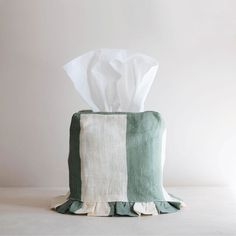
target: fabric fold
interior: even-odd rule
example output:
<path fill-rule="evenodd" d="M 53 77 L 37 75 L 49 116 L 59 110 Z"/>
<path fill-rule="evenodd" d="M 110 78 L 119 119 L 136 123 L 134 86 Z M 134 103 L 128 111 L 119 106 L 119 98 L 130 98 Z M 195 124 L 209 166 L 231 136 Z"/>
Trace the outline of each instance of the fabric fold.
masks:
<path fill-rule="evenodd" d="M 163 172 L 165 153 L 166 128 L 160 113 L 154 111 L 136 112 L 103 112 L 81 111 L 74 114 L 72 118 L 70 130 L 70 149 L 68 161 L 69 169 L 69 190 L 71 191 L 64 196 L 60 196 L 54 199 L 52 206 L 58 213 L 73 214 L 82 214 L 90 216 L 130 216 L 155 215 L 175 212 L 179 210 L 184 204 L 182 200 L 168 193 L 163 186 Z"/>
<path fill-rule="evenodd" d="M 154 216 L 160 214 L 172 213 L 176 212 L 186 205 L 181 200 L 174 202 L 163 201 L 143 202 L 124 202 L 120 201 L 112 202 L 83 202 L 79 200 L 70 198 L 69 199 L 68 194 L 64 196 L 60 196 L 60 203 L 58 197 L 54 199 L 53 204 L 52 202 L 51 208 L 59 213 L 66 214 L 72 214 L 92 216 L 128 216 L 132 217 L 144 215 L 150 215 Z"/>
<path fill-rule="evenodd" d="M 139 215 L 158 215 L 158 212 L 156 206 L 154 202 L 138 202 L 134 204 L 133 208 L 135 212 Z"/>

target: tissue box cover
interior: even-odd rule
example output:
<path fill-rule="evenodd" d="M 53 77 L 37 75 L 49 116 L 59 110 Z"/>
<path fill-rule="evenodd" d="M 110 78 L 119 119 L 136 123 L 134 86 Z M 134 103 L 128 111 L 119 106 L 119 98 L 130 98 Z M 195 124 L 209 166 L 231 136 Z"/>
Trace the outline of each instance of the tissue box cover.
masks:
<path fill-rule="evenodd" d="M 83 214 L 94 216 L 110 216 L 121 215 L 125 216 L 154 215 L 175 212 L 181 208 L 184 204 L 182 200 L 166 192 L 163 186 L 163 172 L 165 141 L 165 126 L 163 120 L 158 112 L 151 111 L 141 112 L 103 112 L 81 111 L 73 115 L 70 128 L 70 148 L 68 161 L 69 169 L 69 184 L 70 190 L 67 195 L 58 197 L 54 201 L 52 208 L 60 213 Z"/>

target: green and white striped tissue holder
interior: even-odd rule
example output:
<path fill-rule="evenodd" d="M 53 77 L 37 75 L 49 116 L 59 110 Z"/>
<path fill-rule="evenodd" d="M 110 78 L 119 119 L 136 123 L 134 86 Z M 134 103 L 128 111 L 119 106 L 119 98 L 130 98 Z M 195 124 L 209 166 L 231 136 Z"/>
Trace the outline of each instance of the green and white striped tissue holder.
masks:
<path fill-rule="evenodd" d="M 70 128 L 70 146 L 68 162 L 69 168 L 69 184 L 70 190 L 67 195 L 56 197 L 52 204 L 52 208 L 60 213 L 77 214 L 85 214 L 89 216 L 126 216 L 155 215 L 175 212 L 184 206 L 184 202 L 180 199 L 166 192 L 163 186 L 163 167 L 165 155 L 165 128 L 163 120 L 158 112 L 151 111 L 141 112 L 103 112 L 81 111 L 73 115 Z"/>

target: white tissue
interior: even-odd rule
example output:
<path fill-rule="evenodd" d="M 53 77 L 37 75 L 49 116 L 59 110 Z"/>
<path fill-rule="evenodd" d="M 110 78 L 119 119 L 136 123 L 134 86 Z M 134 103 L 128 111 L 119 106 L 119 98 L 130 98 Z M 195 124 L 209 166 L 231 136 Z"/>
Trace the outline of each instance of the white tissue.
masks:
<path fill-rule="evenodd" d="M 144 103 L 156 75 L 158 68 L 158 63 L 155 59 L 140 53 L 117 49 L 100 49 L 98 50 L 92 51 L 82 55 L 74 59 L 65 65 L 64 68 L 70 78 L 73 82 L 76 89 L 84 100 L 85 100 L 94 112 L 99 111 L 114 112 L 118 111 L 129 112 L 140 112 L 144 110 Z"/>

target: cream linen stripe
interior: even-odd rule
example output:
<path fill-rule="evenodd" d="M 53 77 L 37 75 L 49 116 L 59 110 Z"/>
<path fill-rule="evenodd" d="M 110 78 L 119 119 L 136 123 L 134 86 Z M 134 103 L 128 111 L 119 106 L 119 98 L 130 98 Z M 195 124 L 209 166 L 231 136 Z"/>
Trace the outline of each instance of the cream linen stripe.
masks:
<path fill-rule="evenodd" d="M 81 169 L 81 177 L 82 183 L 81 200 L 84 202 L 100 202 L 123 201 L 127 201 L 127 171 L 126 148 L 126 127 L 127 119 L 126 114 L 114 115 L 90 114 L 81 114 L 80 119 L 80 147 Z"/>

